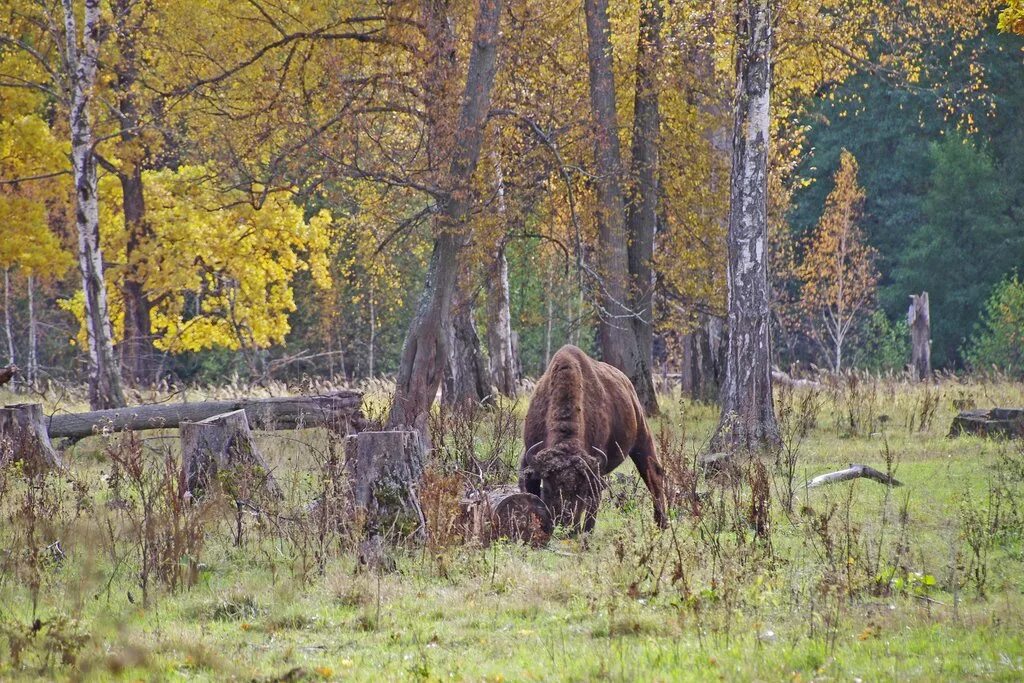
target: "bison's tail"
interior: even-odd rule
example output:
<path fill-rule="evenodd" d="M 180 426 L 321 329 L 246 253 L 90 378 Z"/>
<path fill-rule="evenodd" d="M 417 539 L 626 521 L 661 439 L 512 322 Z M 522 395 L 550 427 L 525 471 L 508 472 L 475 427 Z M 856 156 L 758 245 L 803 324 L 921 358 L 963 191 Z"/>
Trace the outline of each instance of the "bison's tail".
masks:
<path fill-rule="evenodd" d="M 555 358 L 548 371 L 550 375 L 550 390 L 546 420 L 550 443 L 559 443 L 571 440 L 583 440 L 584 434 L 583 416 L 582 373 L 578 363 L 573 358 Z"/>

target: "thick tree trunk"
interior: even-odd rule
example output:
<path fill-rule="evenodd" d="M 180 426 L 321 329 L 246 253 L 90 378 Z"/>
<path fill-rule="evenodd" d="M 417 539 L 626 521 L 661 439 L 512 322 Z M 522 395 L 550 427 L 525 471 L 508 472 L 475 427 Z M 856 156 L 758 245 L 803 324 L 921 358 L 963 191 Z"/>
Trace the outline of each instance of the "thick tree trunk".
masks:
<path fill-rule="evenodd" d="M 245 411 L 239 410 L 213 416 L 198 422 L 181 422 L 180 429 L 183 469 L 188 492 L 199 497 L 215 485 L 220 487 L 236 501 L 249 502 L 268 496 L 277 499 L 282 498 L 282 492 L 266 461 L 255 445 Z"/>
<path fill-rule="evenodd" d="M 457 294 L 458 301 L 453 305 L 453 314 L 447 330 L 448 338 L 447 342 L 448 356 L 442 392 L 442 401 L 446 406 L 460 408 L 478 405 L 488 400 L 491 394 L 487 365 L 483 356 L 479 337 L 473 317 L 472 299 L 465 297 L 464 290 L 469 287 L 469 283 L 464 283 Z"/>
<path fill-rule="evenodd" d="M 682 392 L 694 400 L 705 402 L 715 402 L 719 400 L 724 374 L 724 361 L 726 345 L 726 335 L 722 318 L 703 314 L 698 317 L 698 326 L 683 337 L 683 362 L 681 376 Z"/>
<path fill-rule="evenodd" d="M 122 374 L 130 383 L 147 385 L 153 381 L 152 370 L 155 351 L 153 344 L 151 322 L 151 304 L 146 294 L 138 266 L 136 253 L 141 241 L 146 237 L 145 208 L 141 170 L 136 167 L 129 172 L 119 174 L 123 193 L 123 207 L 126 228 L 128 232 L 126 255 L 127 267 L 122 289 L 124 304 L 124 337 L 122 343 Z"/>
<path fill-rule="evenodd" d="M 387 425 L 392 428 L 403 426 L 414 428 L 425 436 L 427 414 L 442 378 L 447 356 L 443 323 L 450 316 L 451 302 L 457 283 L 458 256 L 462 246 L 472 199 L 471 182 L 477 166 L 495 73 L 502 0 L 479 0 L 466 82 L 454 137 L 455 141 L 449 170 L 445 179 L 445 197 L 439 202 L 433 253 L 423 294 L 406 336 L 396 381 L 396 390 Z"/>
<path fill-rule="evenodd" d="M 47 432 L 44 413 L 40 404 L 16 404 L 0 408 L 0 466 L 10 461 L 21 461 L 33 470 L 40 472 L 62 467 L 62 462 L 52 445 Z"/>
<path fill-rule="evenodd" d="M 69 117 L 72 142 L 71 151 L 75 188 L 76 225 L 78 237 L 78 258 L 84 294 L 86 326 L 89 358 L 89 404 L 96 409 L 124 406 L 125 402 L 113 349 L 111 324 L 103 272 L 104 267 L 99 235 L 99 215 L 94 138 L 88 110 L 96 78 L 100 24 L 99 0 L 85 0 L 82 47 L 79 51 L 75 9 L 72 0 L 62 0 L 66 37 L 66 59 L 70 71 L 71 97 Z"/>
<path fill-rule="evenodd" d="M 325 426 L 339 433 L 345 433 L 363 428 L 363 417 L 360 411 L 362 395 L 354 391 L 341 391 L 322 396 L 206 401 L 190 403 L 164 403 L 82 413 L 56 414 L 48 419 L 48 432 L 51 437 L 83 438 L 102 431 L 115 432 L 124 430 L 173 429 L 183 422 L 200 422 L 211 417 L 238 410 L 245 410 L 249 424 L 258 430 L 293 429 Z"/>
<path fill-rule="evenodd" d="M 923 292 L 919 295 L 911 295 L 911 304 L 908 311 L 908 324 L 910 328 L 911 340 L 911 368 L 913 376 L 919 381 L 923 381 L 931 377 L 932 371 L 930 357 L 931 344 L 929 298 L 927 292 Z"/>
<path fill-rule="evenodd" d="M 594 144 L 600 264 L 600 299 L 599 344 L 603 360 L 623 371 L 630 378 L 643 404 L 657 405 L 649 365 L 644 364 L 635 329 L 635 314 L 630 305 L 629 287 L 630 283 L 625 210 L 622 186 L 623 178 L 615 99 L 616 95 L 612 64 L 613 60 L 607 0 L 584 0 L 588 39 L 589 86 L 594 128 Z"/>
<path fill-rule="evenodd" d="M 661 33 L 663 17 L 661 0 L 641 0 L 638 40 L 631 171 L 632 175 L 627 216 L 629 270 L 631 277 L 631 305 L 637 314 L 634 323 L 640 362 L 638 370 L 645 378 L 638 386 L 651 387 L 650 393 L 640 396 L 648 415 L 657 414 L 658 408 L 653 379 L 653 294 L 655 285 L 653 264 L 654 242 L 658 219 L 660 114 L 658 77 L 663 51 Z"/>
<path fill-rule="evenodd" d="M 720 423 L 712 443 L 713 450 L 753 450 L 776 445 L 780 440 L 773 403 L 771 377 L 770 299 L 767 260 L 767 164 L 768 158 L 772 31 L 768 0 L 740 0 L 737 12 L 736 88 L 734 106 L 733 164 L 731 173 L 728 242 L 728 338 L 725 379 L 722 387 Z"/>

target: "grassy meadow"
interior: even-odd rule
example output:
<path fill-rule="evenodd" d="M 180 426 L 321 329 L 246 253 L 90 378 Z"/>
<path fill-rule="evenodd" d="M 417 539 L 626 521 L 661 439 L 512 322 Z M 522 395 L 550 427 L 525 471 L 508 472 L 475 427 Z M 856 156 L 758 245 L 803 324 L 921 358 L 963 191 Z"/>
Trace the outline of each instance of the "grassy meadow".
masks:
<path fill-rule="evenodd" d="M 526 400 L 469 418 L 438 415 L 432 423 L 437 450 L 421 489 L 430 530 L 425 543 L 397 543 L 394 572 L 368 572 L 356 562 L 356 537 L 327 513 L 341 506 L 340 438 L 323 430 L 258 433 L 258 442 L 286 490 L 285 502 L 239 509 L 224 492 L 191 506 L 180 499 L 176 432 L 89 437 L 64 450 L 69 472 L 32 478 L 16 463 L 0 468 L 0 680 L 425 680 L 516 681 L 543 680 L 907 681 L 1024 680 L 1024 445 L 945 434 L 958 406 L 1024 406 L 1021 384 L 948 379 L 930 386 L 852 376 L 820 388 L 781 389 L 776 398 L 786 442 L 780 452 L 742 465 L 732 479 L 708 482 L 693 468 L 717 421 L 717 409 L 666 394 L 654 423 L 673 493 L 673 522 L 666 532 L 654 527 L 648 495 L 628 462 L 608 482 L 595 530 L 587 539 L 559 534 L 542 550 L 501 542 L 483 548 L 457 530 L 457 502 L 466 481 L 512 480 Z M 805 480 L 851 463 L 862 463 L 892 474 L 905 485 L 892 489 L 865 479 L 806 490 Z M 66 407 L 67 397 L 47 395 L 47 408 Z M 370 414 L 381 407 L 376 394 L 367 399 Z M 25 399 L 2 393 L 3 403 Z"/>

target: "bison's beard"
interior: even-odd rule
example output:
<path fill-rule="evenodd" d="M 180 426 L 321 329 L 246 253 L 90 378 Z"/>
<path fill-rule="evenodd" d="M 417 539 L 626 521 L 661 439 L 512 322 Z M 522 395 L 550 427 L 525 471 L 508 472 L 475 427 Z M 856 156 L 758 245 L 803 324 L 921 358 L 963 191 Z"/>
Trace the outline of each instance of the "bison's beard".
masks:
<path fill-rule="evenodd" d="M 541 481 L 541 498 L 551 511 L 554 523 L 574 531 L 589 531 L 593 528 L 601 494 L 600 464 L 598 458 L 588 453 L 579 441 L 571 440 L 537 452 L 531 459 L 530 467 L 533 475 Z"/>

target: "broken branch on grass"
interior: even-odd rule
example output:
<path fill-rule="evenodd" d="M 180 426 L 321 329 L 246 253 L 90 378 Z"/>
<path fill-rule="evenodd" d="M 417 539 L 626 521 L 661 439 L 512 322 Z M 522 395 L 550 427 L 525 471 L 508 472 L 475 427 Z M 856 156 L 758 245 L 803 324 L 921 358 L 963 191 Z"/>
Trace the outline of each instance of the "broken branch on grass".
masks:
<path fill-rule="evenodd" d="M 806 484 L 806 488 L 814 488 L 828 484 L 860 478 L 867 478 L 891 486 L 902 486 L 903 484 L 891 476 L 868 466 L 851 463 L 849 467 L 845 469 L 817 476 Z"/>

